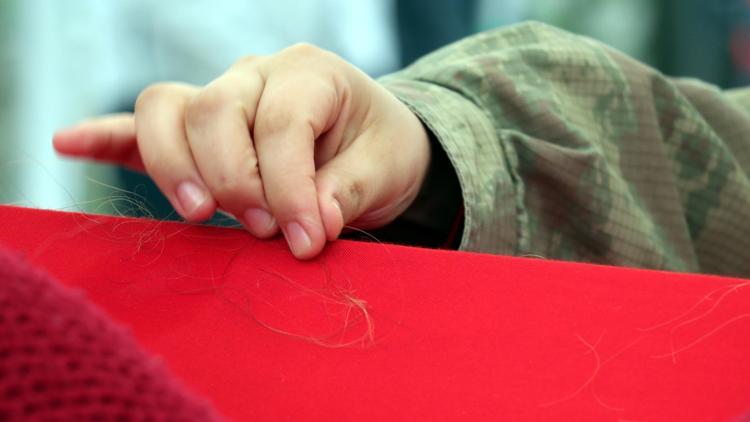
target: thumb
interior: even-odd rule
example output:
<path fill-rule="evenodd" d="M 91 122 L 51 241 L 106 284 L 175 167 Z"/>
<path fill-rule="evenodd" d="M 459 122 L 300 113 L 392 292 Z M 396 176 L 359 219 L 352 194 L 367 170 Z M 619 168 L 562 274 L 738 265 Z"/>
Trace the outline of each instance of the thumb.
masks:
<path fill-rule="evenodd" d="M 396 159 L 384 158 L 383 154 L 374 153 L 366 148 L 367 143 L 359 140 L 350 147 L 329 161 L 316 172 L 316 187 L 320 213 L 328 240 L 336 240 L 346 224 L 363 229 L 369 229 L 381 227 L 391 222 L 407 209 L 416 197 L 424 177 L 424 172 L 414 167 L 407 169 Z"/>

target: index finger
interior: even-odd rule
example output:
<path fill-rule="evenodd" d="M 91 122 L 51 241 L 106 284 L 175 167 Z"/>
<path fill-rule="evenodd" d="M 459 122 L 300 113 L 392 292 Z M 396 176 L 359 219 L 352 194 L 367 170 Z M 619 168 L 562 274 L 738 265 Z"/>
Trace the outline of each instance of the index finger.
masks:
<path fill-rule="evenodd" d="M 69 156 L 87 158 L 122 165 L 135 170 L 143 172 L 144 167 L 137 143 L 134 117 L 132 113 L 113 114 L 82 122 L 74 126 L 62 130 L 56 133 L 53 138 L 53 146 L 58 153 Z"/>

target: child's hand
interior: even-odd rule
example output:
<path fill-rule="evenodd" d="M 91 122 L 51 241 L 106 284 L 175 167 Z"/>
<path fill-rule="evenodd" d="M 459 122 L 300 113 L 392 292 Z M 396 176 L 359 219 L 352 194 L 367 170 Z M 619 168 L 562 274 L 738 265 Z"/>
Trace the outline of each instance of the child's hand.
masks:
<path fill-rule="evenodd" d="M 206 220 L 219 207 L 235 216 L 256 237 L 267 238 L 282 230 L 295 257 L 305 259 L 318 255 L 327 240 L 337 239 L 345 223 L 366 229 L 383 226 L 397 217 L 411 204 L 420 188 L 429 162 L 430 153 L 427 133 L 411 111 L 376 82 L 335 55 L 307 45 L 297 45 L 272 56 L 244 58 L 206 87 L 172 83 L 156 84 L 141 92 L 133 114 L 112 115 L 85 122 L 55 134 L 54 147 L 62 154 L 112 162 L 148 173 L 180 214 L 189 221 Z"/>

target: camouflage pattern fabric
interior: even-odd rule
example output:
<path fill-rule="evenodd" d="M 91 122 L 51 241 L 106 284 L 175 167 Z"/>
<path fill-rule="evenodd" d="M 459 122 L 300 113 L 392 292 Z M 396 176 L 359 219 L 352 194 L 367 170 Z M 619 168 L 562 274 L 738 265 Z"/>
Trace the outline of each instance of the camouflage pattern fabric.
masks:
<path fill-rule="evenodd" d="M 464 230 L 459 249 L 511 255 L 536 254 L 549 258 L 681 271 L 750 277 L 750 90 L 723 91 L 695 80 L 672 79 L 600 43 L 538 23 L 528 23 L 475 35 L 430 54 L 406 69 L 380 81 L 417 114 L 440 142 L 456 171 L 461 188 L 465 211 Z"/>

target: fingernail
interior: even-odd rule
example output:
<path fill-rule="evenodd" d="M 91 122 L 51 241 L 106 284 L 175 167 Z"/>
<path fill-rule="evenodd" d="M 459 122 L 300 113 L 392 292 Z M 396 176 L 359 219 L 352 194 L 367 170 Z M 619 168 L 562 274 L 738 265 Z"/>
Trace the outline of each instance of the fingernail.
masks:
<path fill-rule="evenodd" d="M 286 227 L 285 233 L 284 233 L 291 250 L 296 257 L 304 254 L 311 248 L 311 239 L 300 224 L 296 222 L 291 222 Z"/>
<path fill-rule="evenodd" d="M 243 215 L 246 224 L 256 236 L 263 236 L 268 235 L 275 225 L 275 219 L 265 210 L 258 208 L 250 208 L 245 211 Z"/>
<path fill-rule="evenodd" d="M 184 181 L 177 186 L 177 197 L 184 212 L 189 215 L 199 208 L 207 199 L 207 195 L 205 191 L 196 184 L 190 181 Z"/>

